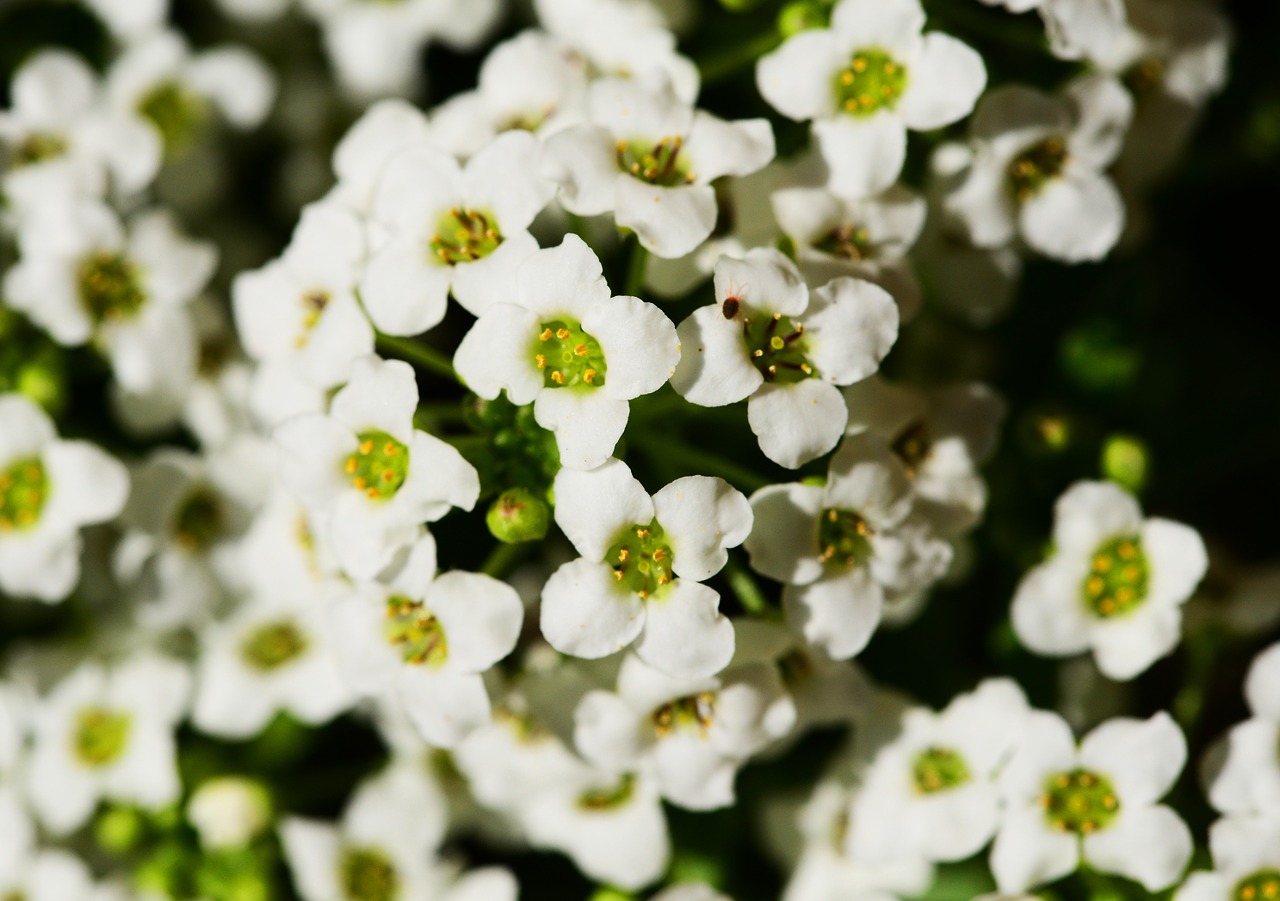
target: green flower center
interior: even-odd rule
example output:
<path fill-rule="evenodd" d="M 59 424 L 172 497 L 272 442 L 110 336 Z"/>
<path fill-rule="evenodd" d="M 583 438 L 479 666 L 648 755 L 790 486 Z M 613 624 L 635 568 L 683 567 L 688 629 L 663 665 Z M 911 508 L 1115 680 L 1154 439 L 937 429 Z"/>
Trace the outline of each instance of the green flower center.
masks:
<path fill-rule="evenodd" d="M 803 324 L 794 322 L 790 317 L 779 313 L 769 316 L 743 317 L 743 332 L 745 344 L 753 364 L 768 382 L 794 383 L 816 375 L 816 371 L 807 358 L 807 349 Z"/>
<path fill-rule="evenodd" d="M 0 471 L 0 534 L 15 529 L 24 530 L 33 527 L 38 521 L 48 496 L 49 482 L 44 466 L 38 456 L 18 459 Z"/>
<path fill-rule="evenodd" d="M 701 692 L 695 695 L 687 696 L 673 700 L 657 708 L 652 715 L 654 730 L 658 736 L 667 736 L 677 730 L 692 730 L 705 737 L 708 729 L 714 719 L 716 697 L 712 692 Z"/>
<path fill-rule="evenodd" d="M 907 85 L 907 70 L 889 54 L 880 49 L 864 49 L 854 54 L 849 66 L 837 73 L 834 88 L 837 103 L 844 112 L 857 116 L 868 116 L 882 109 L 894 109 Z"/>
<path fill-rule="evenodd" d="M 409 455 L 407 446 L 384 431 L 370 430 L 357 434 L 357 450 L 347 457 L 343 465 L 343 470 L 351 479 L 351 484 L 373 501 L 384 501 L 394 496 L 406 479 L 409 462 Z"/>
<path fill-rule="evenodd" d="M 226 514 L 222 500 L 213 490 L 205 486 L 200 486 L 191 491 L 179 505 L 175 517 L 175 540 L 179 546 L 191 552 L 202 553 L 208 551 L 221 537 L 226 527 Z"/>
<path fill-rule="evenodd" d="M 1060 176 L 1069 159 L 1065 143 L 1060 137 L 1049 137 L 1025 150 L 1010 163 L 1007 171 L 1009 183 L 1016 200 L 1024 202 L 1038 194 L 1049 181 Z"/>
<path fill-rule="evenodd" d="M 903 464 L 908 476 L 914 478 L 931 451 L 932 443 L 929 430 L 924 420 L 916 420 L 903 429 L 893 441 L 891 449 Z"/>
<path fill-rule="evenodd" d="M 105 767 L 118 759 L 126 748 L 131 730 L 131 720 L 127 714 L 98 707 L 82 709 L 77 716 L 72 741 L 73 752 L 79 761 L 90 767 Z"/>
<path fill-rule="evenodd" d="M 915 787 L 921 794 L 931 794 L 956 788 L 969 782 L 971 778 L 966 762 L 957 752 L 949 748 L 935 746 L 927 748 L 916 757 L 912 770 Z"/>
<path fill-rule="evenodd" d="M 208 117 L 208 105 L 205 99 L 176 80 L 168 80 L 157 85 L 141 99 L 138 105 L 139 113 L 154 124 L 161 134 L 166 154 L 174 157 L 189 148 L 194 142 Z"/>
<path fill-rule="evenodd" d="M 441 666 L 448 658 L 448 647 L 443 627 L 436 617 L 420 602 L 403 595 L 393 595 L 387 599 L 385 633 L 388 641 L 400 650 L 405 663 Z"/>
<path fill-rule="evenodd" d="M 60 156 L 67 151 L 67 142 L 60 134 L 36 132 L 29 135 L 18 145 L 13 154 L 12 161 L 14 168 L 36 164 Z"/>
<path fill-rule="evenodd" d="M 853 261 L 860 261 L 874 255 L 874 246 L 870 239 L 870 233 L 866 228 L 850 224 L 835 227 L 813 245 L 815 249 L 833 256 Z"/>
<path fill-rule="evenodd" d="M 1126 614 L 1140 605 L 1146 599 L 1149 583 L 1149 567 L 1138 536 L 1122 536 L 1103 543 L 1095 552 L 1090 563 L 1090 573 L 1083 582 L 1082 591 L 1086 607 L 1096 616 L 1104 619 Z"/>
<path fill-rule="evenodd" d="M 1119 803 L 1110 780 L 1104 776 L 1085 770 L 1077 769 L 1056 775 L 1049 780 L 1041 800 L 1047 822 L 1055 830 L 1072 832 L 1083 835 L 1108 827 L 1119 812 Z"/>
<path fill-rule="evenodd" d="M 491 214 L 472 210 L 455 208 L 442 216 L 430 244 L 432 254 L 441 261 L 450 266 L 474 261 L 488 256 L 502 243 L 503 237 Z"/>
<path fill-rule="evenodd" d="M 644 526 L 637 524 L 621 532 L 607 552 L 605 558 L 613 570 L 614 576 L 620 586 L 644 599 L 654 594 L 672 581 L 674 577 L 672 569 L 673 553 L 665 538 L 665 533 L 657 521 L 653 520 L 650 524 Z"/>
<path fill-rule="evenodd" d="M 580 323 L 562 320 L 553 320 L 541 323 L 532 351 L 535 364 L 543 373 L 545 386 L 550 388 L 587 386 L 600 387 L 605 383 L 606 365 L 604 354 L 597 340 L 583 330 Z"/>
<path fill-rule="evenodd" d="M 1280 870 L 1272 868 L 1256 872 L 1240 880 L 1235 886 L 1232 892 L 1232 901 L 1272 901 L 1280 897 Z"/>
<path fill-rule="evenodd" d="M 307 638 L 292 620 L 282 619 L 277 621 L 264 624 L 252 631 L 244 640 L 241 646 L 242 657 L 254 669 L 269 672 L 283 666 L 303 655 L 309 646 Z"/>
<path fill-rule="evenodd" d="M 113 252 L 98 252 L 81 262 L 77 276 L 77 282 L 80 301 L 95 323 L 127 319 L 136 315 L 148 298 L 141 285 L 140 272 L 136 265 L 122 254 Z"/>
<path fill-rule="evenodd" d="M 614 809 L 623 805 L 629 801 L 634 793 L 635 776 L 629 773 L 623 775 L 616 785 L 602 788 L 591 789 L 582 793 L 578 798 L 578 806 L 583 809 L 599 811 Z"/>
<path fill-rule="evenodd" d="M 679 135 L 664 137 L 655 143 L 646 139 L 620 140 L 616 146 L 616 157 L 619 168 L 640 180 L 657 186 L 672 187 L 688 184 L 695 180 L 694 174 L 689 170 L 687 159 L 681 159 L 680 155 L 684 139 Z"/>
<path fill-rule="evenodd" d="M 873 531 L 865 519 L 858 513 L 848 510 L 829 508 L 822 511 L 819 520 L 819 545 L 823 562 L 833 566 L 851 568 L 865 564 L 874 555 L 870 539 Z"/>
<path fill-rule="evenodd" d="M 351 901 L 393 901 L 399 894 L 399 877 L 393 864 L 386 854 L 376 849 L 356 847 L 343 850 L 339 866 L 339 878 L 345 898 Z"/>

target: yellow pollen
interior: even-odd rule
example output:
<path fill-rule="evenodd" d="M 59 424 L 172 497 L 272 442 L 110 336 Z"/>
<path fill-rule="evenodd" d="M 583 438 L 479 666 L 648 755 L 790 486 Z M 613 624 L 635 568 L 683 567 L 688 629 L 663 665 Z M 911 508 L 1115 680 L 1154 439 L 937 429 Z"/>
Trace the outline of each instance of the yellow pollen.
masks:
<path fill-rule="evenodd" d="M 555 334 L 557 338 L 562 340 L 568 337 L 570 334 L 569 329 L 562 328 L 557 330 Z"/>
<path fill-rule="evenodd" d="M 375 499 L 379 498 L 380 494 L 376 488 L 371 487 L 366 490 L 366 495 L 371 499 Z"/>
<path fill-rule="evenodd" d="M 552 371 L 551 376 L 552 380 L 559 384 L 563 384 L 564 380 L 563 374 L 559 371 Z"/>
<path fill-rule="evenodd" d="M 845 85 L 851 85 L 854 79 L 854 76 L 852 72 L 846 70 L 841 75 L 841 83 Z"/>
<path fill-rule="evenodd" d="M 618 554 L 618 558 L 619 562 L 625 562 L 628 558 L 628 550 L 625 548 L 621 548 Z"/>
<path fill-rule="evenodd" d="M 1130 543 L 1123 543 L 1117 547 L 1117 554 L 1123 559 L 1128 560 L 1133 559 L 1136 555 L 1136 549 L 1134 545 Z"/>
<path fill-rule="evenodd" d="M 1133 599 L 1133 590 L 1127 587 L 1121 587 L 1116 592 L 1116 600 L 1122 604 L 1127 603 Z"/>
<path fill-rule="evenodd" d="M 539 336 L 540 340 L 545 341 L 549 340 L 553 336 L 553 332 L 550 328 L 546 328 Z"/>
<path fill-rule="evenodd" d="M 391 442 L 384 443 L 383 453 L 388 456 L 393 456 L 398 453 L 398 449 L 397 445 Z"/>
<path fill-rule="evenodd" d="M 591 384 L 596 374 L 596 369 L 590 369 L 585 370 L 583 377 L 584 383 Z"/>
<path fill-rule="evenodd" d="M 357 465 L 354 456 L 348 458 L 344 467 L 347 474 L 351 474 L 356 471 Z"/>
<path fill-rule="evenodd" d="M 649 529 L 637 528 L 636 533 L 637 537 L 643 539 L 649 535 Z"/>
<path fill-rule="evenodd" d="M 394 480 L 395 476 L 393 472 L 388 470 L 383 472 L 381 477 L 382 481 L 386 482 L 390 482 Z"/>
<path fill-rule="evenodd" d="M 850 111 L 854 111 L 858 108 L 858 104 L 856 100 L 852 98 L 848 98 L 850 99 L 845 100 L 843 105 L 846 110 Z"/>
<path fill-rule="evenodd" d="M 896 65 L 890 62 L 886 62 L 883 67 L 884 73 L 888 75 L 892 75 L 896 73 L 897 69 Z"/>
<path fill-rule="evenodd" d="M 1117 800 L 1113 795 L 1107 794 L 1102 800 L 1103 807 L 1108 810 L 1113 810 L 1117 805 Z"/>
<path fill-rule="evenodd" d="M 1108 598 L 1099 602 L 1098 607 L 1099 611 L 1104 615 L 1109 615 L 1115 612 L 1116 608 L 1116 602 Z"/>
<path fill-rule="evenodd" d="M 366 440 L 359 445 L 359 450 L 361 454 L 366 455 L 370 454 L 375 446 L 372 440 Z"/>
<path fill-rule="evenodd" d="M 353 486 L 360 490 L 364 490 L 367 485 L 367 481 L 362 477 L 356 477 L 353 481 Z"/>
<path fill-rule="evenodd" d="M 1097 555 L 1092 562 L 1092 569 L 1096 572 L 1101 573 L 1105 573 L 1110 570 L 1112 564 L 1111 557 L 1104 555 Z"/>
<path fill-rule="evenodd" d="M 1102 579 L 1096 576 L 1091 576 L 1086 583 L 1086 587 L 1090 595 L 1095 597 L 1101 595 L 1104 590 L 1105 585 Z"/>
<path fill-rule="evenodd" d="M 542 354 L 539 354 L 535 357 L 538 369 L 544 369 L 546 365 L 546 356 Z"/>
<path fill-rule="evenodd" d="M 864 59 L 859 57 L 854 60 L 852 67 L 855 72 L 862 73 L 867 69 L 867 61 Z"/>
<path fill-rule="evenodd" d="M 1133 565 L 1129 565 L 1122 571 L 1122 575 L 1125 580 L 1130 582 L 1134 582 L 1138 580 L 1140 575 L 1139 569 Z"/>
<path fill-rule="evenodd" d="M 644 590 L 638 590 L 637 594 L 641 600 L 646 600 L 648 596 L 648 592 Z"/>
<path fill-rule="evenodd" d="M 580 344 L 575 347 L 573 351 L 574 355 L 581 357 L 582 356 L 586 356 L 588 352 L 588 347 L 584 344 Z"/>

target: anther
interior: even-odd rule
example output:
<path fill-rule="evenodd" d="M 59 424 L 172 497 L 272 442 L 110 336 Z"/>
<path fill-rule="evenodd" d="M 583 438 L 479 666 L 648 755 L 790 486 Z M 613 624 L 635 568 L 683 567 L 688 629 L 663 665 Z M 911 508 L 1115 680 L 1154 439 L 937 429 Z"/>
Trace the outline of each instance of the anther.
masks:
<path fill-rule="evenodd" d="M 542 354 L 537 354 L 535 357 L 538 369 L 544 369 L 546 365 L 546 356 Z"/>
<path fill-rule="evenodd" d="M 573 350 L 574 355 L 581 357 L 587 355 L 588 351 L 586 344 L 578 344 Z"/>
<path fill-rule="evenodd" d="M 541 341 L 546 341 L 550 339 L 553 335 L 553 331 L 548 327 L 541 332 L 539 336 Z"/>
<path fill-rule="evenodd" d="M 359 450 L 361 454 L 366 455 L 370 454 L 375 446 L 372 440 L 366 440 L 359 445 Z"/>
<path fill-rule="evenodd" d="M 564 381 L 564 376 L 560 371 L 556 370 L 557 371 L 552 371 L 550 375 L 551 379 L 559 385 L 562 385 Z"/>
<path fill-rule="evenodd" d="M 563 328 L 561 328 L 556 331 L 556 337 L 562 340 L 570 336 L 570 330 Z"/>

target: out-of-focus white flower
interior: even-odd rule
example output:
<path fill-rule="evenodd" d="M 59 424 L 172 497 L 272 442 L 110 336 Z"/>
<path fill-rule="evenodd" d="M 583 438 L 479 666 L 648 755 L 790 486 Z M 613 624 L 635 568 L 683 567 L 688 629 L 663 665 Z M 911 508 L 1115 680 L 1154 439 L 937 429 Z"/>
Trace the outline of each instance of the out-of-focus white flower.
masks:
<path fill-rule="evenodd" d="M 1280 645 L 1273 645 L 1258 656 L 1251 665 L 1245 684 L 1245 696 L 1253 717 L 1233 727 L 1226 737 L 1220 758 L 1210 766 L 1207 794 L 1211 804 L 1222 813 L 1230 815 L 1272 813 L 1280 802 Z"/>
<path fill-rule="evenodd" d="M 1173 897 L 1175 901 L 1238 901 L 1280 897 L 1280 818 L 1274 817 L 1274 807 L 1268 815 L 1230 817 L 1219 820 L 1209 828 L 1209 841 L 1214 865 L 1213 870 L 1192 872 Z"/>
<path fill-rule="evenodd" d="M 239 777 L 219 777 L 201 784 L 193 793 L 186 806 L 186 816 L 198 833 L 202 847 L 208 850 L 241 848 L 247 845 L 271 822 L 271 803 L 267 790 L 259 783 Z"/>
<path fill-rule="evenodd" d="M 82 0 L 107 26 L 117 39 L 130 44 L 163 27 L 170 12 L 170 0 Z"/>
<path fill-rule="evenodd" d="M 400 151 L 421 143 L 431 143 L 433 132 L 426 116 L 408 101 L 392 98 L 379 101 L 369 106 L 334 148 L 332 166 L 338 181 L 326 199 L 336 200 L 352 208 L 363 217 L 368 215 L 374 199 L 374 193 L 386 162 Z"/>

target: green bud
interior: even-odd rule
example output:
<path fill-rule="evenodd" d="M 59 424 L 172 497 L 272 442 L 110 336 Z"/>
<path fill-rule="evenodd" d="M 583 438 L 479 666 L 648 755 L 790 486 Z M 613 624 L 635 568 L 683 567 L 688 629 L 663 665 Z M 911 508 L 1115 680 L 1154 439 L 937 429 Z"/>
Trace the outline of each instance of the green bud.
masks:
<path fill-rule="evenodd" d="M 1101 468 L 1103 475 L 1133 493 L 1139 493 L 1146 482 L 1148 471 L 1148 455 L 1145 445 L 1138 439 L 1132 436 L 1117 434 L 1109 437 L 1104 444 L 1101 457 Z"/>
<path fill-rule="evenodd" d="M 612 887 L 601 887 L 590 896 L 589 901 L 635 901 L 635 896 Z"/>
<path fill-rule="evenodd" d="M 688 881 L 704 883 L 717 888 L 723 885 L 725 880 L 724 865 L 720 860 L 703 854 L 693 853 L 677 853 L 671 867 L 669 881 L 675 883 Z"/>
<path fill-rule="evenodd" d="M 205 782 L 194 792 L 186 808 L 187 818 L 199 835 L 202 846 L 208 849 L 234 849 L 246 846 L 270 823 L 272 812 L 271 800 L 267 789 L 258 781 L 237 777 L 220 777 Z"/>
<path fill-rule="evenodd" d="M 736 13 L 749 11 L 760 4 L 762 0 L 720 0 L 721 5 L 728 11 Z"/>
<path fill-rule="evenodd" d="M 806 30 L 826 27 L 829 23 L 831 7 L 835 4 L 816 0 L 794 0 L 785 5 L 779 14 L 778 21 L 778 29 L 784 38 L 789 37 Z"/>
<path fill-rule="evenodd" d="M 486 523 L 493 536 L 504 543 L 515 543 L 537 540 L 545 536 L 550 522 L 550 508 L 545 501 L 526 489 L 517 487 L 506 490 L 491 505 L 486 516 Z"/>
<path fill-rule="evenodd" d="M 94 835 L 99 847 L 112 854 L 123 855 L 133 850 L 142 837 L 144 826 L 141 815 L 135 809 L 124 807 L 111 807 L 98 816 L 94 824 Z"/>
<path fill-rule="evenodd" d="M 801 478 L 801 484 L 817 487 L 825 487 L 827 481 L 825 476 L 817 475 L 811 475 Z"/>
<path fill-rule="evenodd" d="M 25 365 L 17 372 L 14 381 L 14 387 L 46 410 L 53 412 L 60 411 L 65 402 L 65 378 L 55 356 L 53 360 L 35 360 Z"/>

